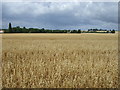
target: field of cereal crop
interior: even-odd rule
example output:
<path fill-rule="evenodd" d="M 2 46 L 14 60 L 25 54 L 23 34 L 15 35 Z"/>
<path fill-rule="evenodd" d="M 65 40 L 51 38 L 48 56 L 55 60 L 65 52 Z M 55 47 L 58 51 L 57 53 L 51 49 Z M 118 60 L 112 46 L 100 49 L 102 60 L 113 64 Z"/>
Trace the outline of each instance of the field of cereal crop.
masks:
<path fill-rule="evenodd" d="M 117 88 L 118 86 L 118 35 L 116 34 L 3 34 L 2 37 L 2 62 L 3 66 L 2 71 L 2 83 L 3 87 L 10 88 L 63 88 L 87 88 L 85 87 L 92 88 Z"/>

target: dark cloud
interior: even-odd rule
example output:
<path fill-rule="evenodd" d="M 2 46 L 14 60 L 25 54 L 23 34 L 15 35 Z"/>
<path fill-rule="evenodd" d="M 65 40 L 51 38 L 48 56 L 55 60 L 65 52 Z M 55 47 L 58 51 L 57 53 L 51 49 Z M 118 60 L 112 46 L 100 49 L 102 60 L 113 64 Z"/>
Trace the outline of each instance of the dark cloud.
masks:
<path fill-rule="evenodd" d="M 0 30 L 2 27 L 2 4 L 0 2 Z"/>
<path fill-rule="evenodd" d="M 16 2 L 18 3 L 12 2 L 13 3 L 8 2 L 10 3 L 3 3 L 2 10 L 3 8 L 2 14 L 3 24 L 3 28 L 7 28 L 8 23 L 11 22 L 16 26 L 19 25 L 19 26 L 34 27 L 42 28 L 42 27 L 46 28 L 55 29 L 75 29 L 82 28 L 80 29 L 97 28 L 116 29 L 117 29 L 118 15 L 118 10 L 117 12 L 118 6 L 117 2 L 48 2 L 30 3 L 28 2 L 24 3 Z"/>

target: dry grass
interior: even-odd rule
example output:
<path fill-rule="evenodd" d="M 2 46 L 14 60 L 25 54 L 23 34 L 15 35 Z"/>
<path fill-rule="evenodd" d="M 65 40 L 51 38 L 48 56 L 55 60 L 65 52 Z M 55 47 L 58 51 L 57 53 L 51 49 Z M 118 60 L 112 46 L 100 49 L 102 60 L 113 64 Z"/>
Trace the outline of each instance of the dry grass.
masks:
<path fill-rule="evenodd" d="M 78 88 L 87 88 L 85 87 L 92 88 L 117 88 L 118 86 L 118 59 L 117 34 L 3 34 L 3 67 L 2 71 L 3 75 L 2 77 L 3 87 L 16 88 L 14 87 L 25 88 Z"/>
<path fill-rule="evenodd" d="M 0 89 L 2 89 L 2 35 L 0 35 Z"/>

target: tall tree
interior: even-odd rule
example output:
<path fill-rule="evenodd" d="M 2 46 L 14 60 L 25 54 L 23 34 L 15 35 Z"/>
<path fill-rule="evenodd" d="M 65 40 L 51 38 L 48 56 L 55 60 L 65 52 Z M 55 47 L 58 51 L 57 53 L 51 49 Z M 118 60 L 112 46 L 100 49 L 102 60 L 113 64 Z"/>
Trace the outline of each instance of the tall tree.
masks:
<path fill-rule="evenodd" d="M 12 26 L 10 22 L 9 25 L 9 32 L 12 33 Z"/>
<path fill-rule="evenodd" d="M 78 29 L 78 33 L 81 33 L 81 29 Z"/>
<path fill-rule="evenodd" d="M 114 28 L 111 32 L 111 33 L 115 33 L 115 32 Z"/>

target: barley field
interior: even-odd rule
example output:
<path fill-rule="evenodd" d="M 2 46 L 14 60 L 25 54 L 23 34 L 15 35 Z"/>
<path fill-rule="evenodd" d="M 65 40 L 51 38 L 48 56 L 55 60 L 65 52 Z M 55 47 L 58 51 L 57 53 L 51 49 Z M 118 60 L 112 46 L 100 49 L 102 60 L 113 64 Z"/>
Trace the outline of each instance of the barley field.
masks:
<path fill-rule="evenodd" d="M 3 34 L 2 37 L 2 66 L 3 64 L 2 71 L 2 87 L 11 88 L 117 88 L 118 86 L 118 35 L 116 34 L 92 34 L 88 33 L 90 34 Z"/>

